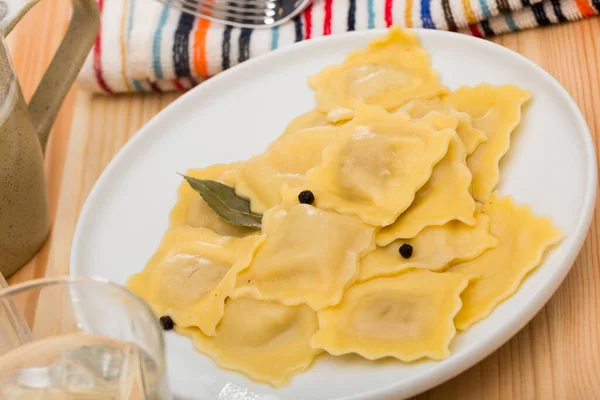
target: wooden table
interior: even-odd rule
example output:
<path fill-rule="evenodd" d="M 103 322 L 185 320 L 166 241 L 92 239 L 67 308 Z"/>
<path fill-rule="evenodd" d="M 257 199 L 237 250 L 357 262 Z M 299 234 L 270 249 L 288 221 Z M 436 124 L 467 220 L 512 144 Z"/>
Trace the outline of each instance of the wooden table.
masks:
<path fill-rule="evenodd" d="M 417 398 L 447 400 L 568 399 L 579 400 L 600 399 L 600 261 L 598 232 L 600 211 L 597 211 L 582 252 L 564 283 L 538 315 L 514 338 L 483 361 L 457 377 Z M 53 130 L 46 156 L 47 178 L 51 212 L 54 221 L 51 236 L 36 258 L 9 280 L 12 284 L 34 278 L 67 274 L 71 240 L 79 212 L 89 192 L 105 166 L 129 138 L 146 122 L 164 107 L 177 98 L 179 94 L 126 95 L 113 98 L 94 96 L 74 88 L 68 96 Z M 493 40 L 526 56 L 552 74 L 569 92 L 584 113 L 596 144 L 600 133 L 600 18 L 585 21 L 501 36 Z M 38 5 L 9 37 L 13 58 L 26 98 L 30 97 L 64 32 L 68 18 L 69 0 L 47 0 Z"/>

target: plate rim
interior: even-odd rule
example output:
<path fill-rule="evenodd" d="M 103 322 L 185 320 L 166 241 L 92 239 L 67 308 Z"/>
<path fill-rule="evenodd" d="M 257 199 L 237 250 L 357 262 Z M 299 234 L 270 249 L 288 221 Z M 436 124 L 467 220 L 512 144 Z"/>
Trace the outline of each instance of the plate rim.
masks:
<path fill-rule="evenodd" d="M 517 311 L 509 322 L 465 351 L 448 357 L 442 366 L 411 378 L 409 383 L 396 383 L 356 395 L 335 398 L 335 400 L 390 399 L 401 391 L 409 397 L 425 391 L 441 384 L 479 363 L 486 357 L 507 342 L 529 323 L 554 294 L 571 269 L 583 246 L 593 218 L 598 187 L 598 172 L 596 168 L 596 151 L 588 124 L 576 103 L 564 87 L 548 72 L 531 60 L 517 52 L 496 43 L 460 33 L 419 28 L 409 28 L 421 38 L 428 36 L 442 40 L 450 36 L 469 45 L 483 46 L 527 65 L 537 71 L 542 79 L 560 93 L 569 106 L 570 113 L 576 117 L 584 144 L 585 159 L 588 179 L 585 183 L 587 190 L 583 198 L 583 211 L 574 229 L 574 238 L 565 258 L 565 262 L 552 274 L 548 284 L 540 288 L 532 300 Z M 300 42 L 268 52 L 220 73 L 188 91 L 164 108 L 141 127 L 119 150 L 102 171 L 89 193 L 79 214 L 73 235 L 69 255 L 69 275 L 77 276 L 77 265 L 74 260 L 80 259 L 79 252 L 84 222 L 90 218 L 89 214 L 96 198 L 120 164 L 145 136 L 158 124 L 165 120 L 172 111 L 193 97 L 226 79 L 233 74 L 240 74 L 255 65 L 307 47 L 318 45 L 323 42 L 342 40 L 349 36 L 373 38 L 385 34 L 389 29 L 375 29 L 349 32 L 320 37 Z"/>

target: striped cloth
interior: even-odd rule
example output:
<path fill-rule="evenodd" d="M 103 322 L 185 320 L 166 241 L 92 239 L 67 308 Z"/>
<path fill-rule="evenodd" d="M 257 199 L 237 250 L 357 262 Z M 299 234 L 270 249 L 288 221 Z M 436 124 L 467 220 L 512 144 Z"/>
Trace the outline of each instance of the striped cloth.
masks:
<path fill-rule="evenodd" d="M 102 15 L 100 33 L 80 75 L 80 84 L 90 90 L 111 94 L 130 91 L 151 92 L 189 89 L 203 80 L 250 58 L 301 40 L 349 31 L 388 27 L 393 24 L 409 27 L 419 27 L 457 31 L 480 37 L 594 16 L 600 12 L 600 0 L 317 0 L 301 15 L 282 26 L 270 29 L 256 30 L 245 28 L 234 28 L 194 17 L 169 8 L 153 0 L 98 0 Z"/>

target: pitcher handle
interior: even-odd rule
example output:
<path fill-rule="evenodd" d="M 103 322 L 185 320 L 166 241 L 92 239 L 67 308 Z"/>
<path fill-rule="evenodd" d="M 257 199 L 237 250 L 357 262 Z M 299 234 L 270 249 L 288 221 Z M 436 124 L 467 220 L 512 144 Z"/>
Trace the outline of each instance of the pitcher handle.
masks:
<path fill-rule="evenodd" d="M 29 104 L 30 115 L 38 136 L 42 149 L 45 149 L 50 131 L 62 103 L 84 62 L 97 36 L 100 22 L 99 11 L 96 0 L 72 0 L 73 11 L 67 31 L 59 47 L 35 92 Z M 12 12 L 10 6 L 16 2 L 12 0 L 0 0 L 0 5 L 9 6 L 0 28 L 5 36 L 9 33 L 21 18 L 38 0 L 29 0 Z"/>

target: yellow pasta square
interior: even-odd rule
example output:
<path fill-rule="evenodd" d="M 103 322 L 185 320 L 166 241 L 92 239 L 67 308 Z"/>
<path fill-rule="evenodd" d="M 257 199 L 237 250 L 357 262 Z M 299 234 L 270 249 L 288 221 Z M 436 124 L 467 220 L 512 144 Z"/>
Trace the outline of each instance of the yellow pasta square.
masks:
<path fill-rule="evenodd" d="M 499 197 L 495 193 L 490 200 L 483 205 L 482 211 L 491 218 L 490 232 L 499 239 L 499 245 L 487 251 L 478 258 L 452 267 L 451 271 L 466 273 L 474 273 L 481 277 L 462 293 L 463 307 L 456 318 L 456 325 L 458 329 L 463 330 L 490 314 L 496 306 L 516 292 L 521 282 L 529 272 L 536 268 L 541 262 L 546 251 L 549 247 L 558 243 L 562 236 L 562 232 L 554 226 L 549 217 L 536 217 L 528 206 L 516 205 L 510 196 Z"/>
<path fill-rule="evenodd" d="M 187 225 L 197 228 L 207 228 L 221 235 L 241 237 L 259 233 L 257 230 L 228 223 L 220 217 L 208 206 L 199 193 L 192 189 L 187 181 L 182 180 L 178 190 L 177 202 L 173 207 L 170 214 L 170 227 L 174 227 L 180 225 Z M 218 164 L 207 167 L 203 169 L 189 169 L 185 174 L 194 178 L 217 181 L 233 187 L 235 174 L 234 171 L 241 166 L 241 162 L 231 164 Z"/>
<path fill-rule="evenodd" d="M 247 297 L 235 297 L 227 300 L 223 317 L 214 337 L 205 336 L 199 329 L 176 327 L 177 332 L 190 337 L 198 350 L 209 355 L 222 367 L 241 372 L 258 381 L 270 384 L 277 387 L 287 384 L 293 375 L 308 368 L 320 350 L 311 348 L 308 343 L 310 338 L 318 328 L 316 313 L 305 305 L 285 306 L 275 302 L 262 301 Z"/>
<path fill-rule="evenodd" d="M 255 256 L 248 270 L 240 275 L 238 287 L 243 291 L 251 293 L 257 298 L 275 300 L 287 305 L 293 305 L 304 303 L 316 310 L 338 303 L 347 287 L 351 285 L 358 277 L 358 263 L 362 256 L 374 248 L 374 228 L 365 224 L 357 218 L 323 210 L 304 204 L 294 204 L 291 208 L 275 207 L 263 216 L 263 231 L 267 239 Z"/>
<path fill-rule="evenodd" d="M 479 145 L 487 140 L 487 136 L 485 132 L 473 126 L 472 120 L 469 114 L 457 111 L 447 102 L 439 98 L 435 98 L 426 100 L 422 99 L 412 100 L 401 108 L 400 111 L 406 112 L 413 118 L 423 118 L 432 112 L 436 112 L 457 117 L 458 123 L 456 130 L 457 134 L 463 142 L 468 155 L 474 152 Z"/>
<path fill-rule="evenodd" d="M 490 220 L 488 216 L 478 213 L 476 219 L 477 223 L 473 226 L 469 226 L 457 221 L 453 221 L 441 226 L 430 226 L 421 231 L 416 237 L 406 240 L 397 240 L 383 247 L 377 247 L 374 251 L 367 254 L 361 261 L 360 268 L 359 280 L 366 280 L 378 276 L 394 275 L 411 268 L 425 269 L 435 271 L 439 271 L 447 268 L 456 263 L 470 260 L 479 256 L 485 251 L 498 245 L 498 240 L 489 232 Z M 400 255 L 399 250 L 404 243 L 412 246 L 412 256 L 406 259 Z"/>
<path fill-rule="evenodd" d="M 411 361 L 426 357 L 437 359 L 443 359 L 449 355 L 449 345 L 456 332 L 453 319 L 461 306 L 460 294 L 465 288 L 472 277 L 468 275 L 455 273 L 439 273 L 423 270 L 416 270 L 393 277 L 379 278 L 352 286 L 347 292 L 339 305 L 322 310 L 318 313 L 319 329 L 312 338 L 310 343 L 313 347 L 323 349 L 334 355 L 356 353 L 370 360 L 386 357 L 394 357 L 404 361 Z"/>
<path fill-rule="evenodd" d="M 457 110 L 469 114 L 475 127 L 485 132 L 487 136 L 487 141 L 479 146 L 467 159 L 467 164 L 473 175 L 472 185 L 474 198 L 481 202 L 488 200 L 499 181 L 500 174 L 499 167 L 499 161 L 509 149 L 511 134 L 521 120 L 521 106 L 531 98 L 531 92 L 521 89 L 514 85 L 493 86 L 488 84 L 482 84 L 474 87 L 462 87 L 446 96 L 443 100 L 449 103 Z"/>
<path fill-rule="evenodd" d="M 402 114 L 390 114 L 380 107 L 370 106 L 361 106 L 356 109 L 355 119 L 339 128 L 339 138 L 324 150 L 321 163 L 306 174 L 306 188 L 314 191 L 317 206 L 346 214 L 356 215 L 365 222 L 374 226 L 384 226 L 393 223 L 400 214 L 407 209 L 412 202 L 416 193 L 427 181 L 431 175 L 433 168 L 446 154 L 450 141 L 457 134 L 451 129 L 437 130 L 430 122 L 413 120 Z"/>
<path fill-rule="evenodd" d="M 127 286 L 151 305 L 157 315 L 169 315 L 179 327 L 198 326 L 206 335 L 215 335 L 215 329 L 223 314 L 224 301 L 235 287 L 237 274 L 248 266 L 258 246 L 263 240 L 262 236 L 254 235 L 243 238 L 221 236 L 208 229 L 177 226 L 166 232 L 159 248 L 151 258 L 143 271 L 130 277 Z"/>
<path fill-rule="evenodd" d="M 324 148 L 336 139 L 338 129 L 332 126 L 323 126 L 300 130 L 281 137 L 270 145 L 265 153 L 253 157 L 239 168 L 235 188 L 237 194 L 250 200 L 251 210 L 257 213 L 263 213 L 281 202 L 280 192 L 284 184 L 292 186 L 298 186 L 304 184 L 304 177 L 306 172 L 321 162 L 321 154 Z"/>
<path fill-rule="evenodd" d="M 389 110 L 397 108 L 414 98 L 430 98 L 448 92 L 447 88 L 440 83 L 437 73 L 431 66 L 428 54 L 421 46 L 416 34 L 391 27 L 387 35 L 374 40 L 364 49 L 350 53 L 343 63 L 326 67 L 319 73 L 309 78 L 309 84 L 314 90 L 319 110 L 328 114 L 328 119 L 332 122 L 352 118 L 354 107 L 361 103 L 382 106 Z"/>

